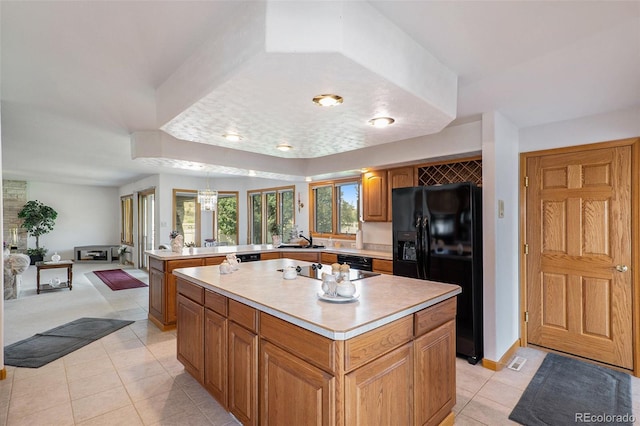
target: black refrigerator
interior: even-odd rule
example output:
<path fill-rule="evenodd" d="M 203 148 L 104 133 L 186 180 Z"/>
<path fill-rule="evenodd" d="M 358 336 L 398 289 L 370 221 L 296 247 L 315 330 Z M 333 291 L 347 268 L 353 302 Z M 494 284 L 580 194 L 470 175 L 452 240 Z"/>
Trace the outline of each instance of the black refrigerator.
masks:
<path fill-rule="evenodd" d="M 458 295 L 457 302 L 456 333 L 456 353 L 475 365 L 483 356 L 482 297 L 482 201 L 481 189 L 472 182 L 392 189 L 393 258 L 393 273 L 396 275 L 460 285 L 463 292 Z"/>

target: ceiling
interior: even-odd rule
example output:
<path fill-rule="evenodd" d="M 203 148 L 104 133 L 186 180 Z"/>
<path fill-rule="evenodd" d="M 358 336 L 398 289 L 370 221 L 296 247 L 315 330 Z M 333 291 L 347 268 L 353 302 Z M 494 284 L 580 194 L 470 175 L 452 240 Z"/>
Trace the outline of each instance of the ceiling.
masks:
<path fill-rule="evenodd" d="M 2 169 L 5 178 L 116 186 L 162 172 L 214 176 L 247 176 L 242 159 L 277 164 L 281 174 L 266 171 L 262 176 L 276 178 L 304 178 L 286 170 L 302 161 L 322 162 L 348 151 L 361 149 L 364 167 L 367 153 L 382 144 L 438 132 L 445 126 L 478 118 L 485 111 L 499 111 L 520 128 L 640 106 L 640 2 L 369 1 L 339 2 L 160 1 L 130 2 L 16 2 L 0 2 L 1 33 Z M 341 106 L 320 109 L 310 101 L 313 96 L 330 91 L 346 98 Z M 366 121 L 377 115 L 391 115 L 398 121 L 387 129 L 373 129 Z M 185 161 L 170 153 L 189 151 L 202 158 L 207 149 L 219 160 Z M 231 144 L 221 136 L 228 132 L 240 133 L 243 140 Z M 145 156 L 135 149 L 143 146 L 164 148 Z M 279 142 L 294 146 L 288 153 L 274 149 Z"/>

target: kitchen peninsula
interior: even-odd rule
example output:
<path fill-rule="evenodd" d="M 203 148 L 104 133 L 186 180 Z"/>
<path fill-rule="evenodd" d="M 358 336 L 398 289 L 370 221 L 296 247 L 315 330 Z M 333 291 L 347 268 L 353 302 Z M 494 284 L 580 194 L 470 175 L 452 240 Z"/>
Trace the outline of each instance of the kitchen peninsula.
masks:
<path fill-rule="evenodd" d="M 331 303 L 320 300 L 321 281 L 301 276 L 286 281 L 279 269 L 292 265 L 303 266 L 310 263 L 289 258 L 243 264 L 232 274 L 221 274 L 218 266 L 191 267 L 175 269 L 177 292 L 177 322 L 178 358 L 189 372 L 227 409 L 244 424 L 321 424 L 325 425 L 386 424 L 422 425 L 453 424 L 452 409 L 455 403 L 455 322 L 457 286 L 388 275 L 379 275 L 355 281 L 359 296 L 357 300 L 347 303 Z"/>
<path fill-rule="evenodd" d="M 289 258 L 305 261 L 329 264 L 337 262 L 337 254 L 346 254 L 366 256 L 372 259 L 373 271 L 383 273 L 392 273 L 392 253 L 344 248 L 319 249 L 311 248 L 276 248 L 272 245 L 239 245 L 237 246 L 226 246 L 191 248 L 184 248 L 180 253 L 175 253 L 170 250 L 150 250 L 145 252 L 149 259 L 149 310 L 148 319 L 163 331 L 175 328 L 176 320 L 176 285 L 175 276 L 171 273 L 174 269 L 187 267 L 217 265 L 223 262 L 227 254 L 233 253 L 249 257 L 259 255 L 261 260 Z"/>

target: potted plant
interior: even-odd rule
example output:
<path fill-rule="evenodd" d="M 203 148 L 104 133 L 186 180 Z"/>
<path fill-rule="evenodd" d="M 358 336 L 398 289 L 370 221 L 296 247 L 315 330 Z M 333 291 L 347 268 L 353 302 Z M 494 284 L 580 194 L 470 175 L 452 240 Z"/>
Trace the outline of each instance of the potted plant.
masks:
<path fill-rule="evenodd" d="M 276 222 L 274 222 L 269 225 L 269 232 L 271 233 L 273 246 L 276 247 L 280 246 L 281 242 L 281 234 L 282 234 L 280 225 Z"/>
<path fill-rule="evenodd" d="M 131 253 L 130 252 L 127 245 L 121 245 L 118 250 L 119 259 L 119 263 L 124 266 L 127 262 L 126 258 L 127 253 Z"/>
<path fill-rule="evenodd" d="M 35 262 L 43 260 L 47 250 L 39 245 L 39 237 L 52 231 L 57 217 L 57 212 L 51 207 L 37 200 L 26 203 L 18 214 L 18 218 L 23 219 L 22 228 L 26 229 L 28 234 L 36 238 L 36 248 L 27 249 L 27 254 L 31 259 L 31 264 L 35 264 Z"/>

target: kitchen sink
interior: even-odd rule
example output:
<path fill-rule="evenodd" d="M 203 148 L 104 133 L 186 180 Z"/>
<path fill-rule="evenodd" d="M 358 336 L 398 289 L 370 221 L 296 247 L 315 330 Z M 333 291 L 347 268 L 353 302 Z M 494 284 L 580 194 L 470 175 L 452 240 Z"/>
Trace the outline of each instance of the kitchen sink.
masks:
<path fill-rule="evenodd" d="M 325 246 L 323 245 L 312 245 L 302 246 L 298 244 L 282 244 L 277 248 L 282 248 L 289 249 L 287 248 L 296 249 L 312 249 L 310 248 L 316 249 L 325 248 Z"/>

